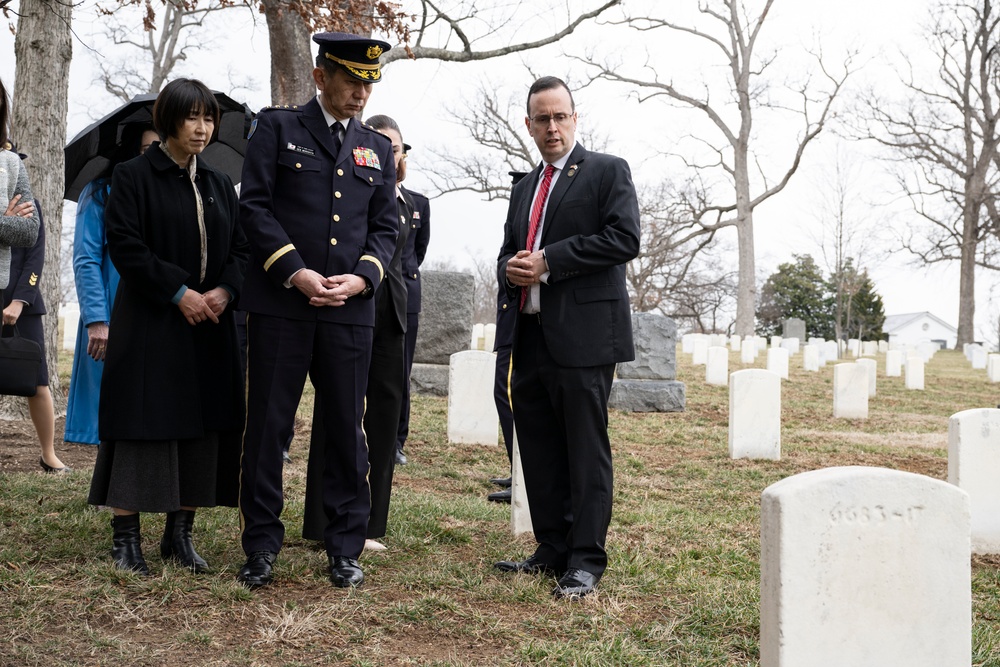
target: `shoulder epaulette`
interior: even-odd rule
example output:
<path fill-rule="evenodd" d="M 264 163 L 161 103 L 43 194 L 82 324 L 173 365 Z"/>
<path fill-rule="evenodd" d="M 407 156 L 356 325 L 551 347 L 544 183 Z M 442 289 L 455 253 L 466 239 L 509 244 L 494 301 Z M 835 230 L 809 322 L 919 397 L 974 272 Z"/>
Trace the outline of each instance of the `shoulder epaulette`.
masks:
<path fill-rule="evenodd" d="M 279 110 L 286 111 L 295 111 L 300 112 L 302 109 L 297 105 L 271 105 L 263 107 L 260 111 L 260 113 L 271 111 Z"/>

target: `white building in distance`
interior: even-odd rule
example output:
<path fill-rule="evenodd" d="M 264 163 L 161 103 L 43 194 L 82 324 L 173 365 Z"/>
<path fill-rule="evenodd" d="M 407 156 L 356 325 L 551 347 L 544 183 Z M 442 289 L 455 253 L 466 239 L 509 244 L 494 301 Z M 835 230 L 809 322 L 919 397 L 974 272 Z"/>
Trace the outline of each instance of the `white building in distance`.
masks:
<path fill-rule="evenodd" d="M 915 345 L 924 342 L 938 342 L 942 348 L 955 349 L 957 338 L 957 329 L 931 313 L 921 312 L 893 315 L 887 316 L 883 325 L 883 332 L 888 335 L 889 344 L 896 343 L 906 345 L 911 344 Z"/>

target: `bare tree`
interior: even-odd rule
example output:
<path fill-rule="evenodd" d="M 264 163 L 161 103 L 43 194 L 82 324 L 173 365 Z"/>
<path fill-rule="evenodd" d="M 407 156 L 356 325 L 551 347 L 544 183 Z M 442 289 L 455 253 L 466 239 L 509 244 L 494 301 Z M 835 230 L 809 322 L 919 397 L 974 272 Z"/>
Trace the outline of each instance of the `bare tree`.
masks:
<path fill-rule="evenodd" d="M 527 133 L 523 120 L 526 115 L 524 86 L 520 84 L 516 92 L 485 78 L 474 91 L 448 106 L 447 115 L 470 135 L 472 148 L 468 150 L 457 150 L 451 146 L 440 149 L 430 148 L 435 167 L 426 174 L 436 190 L 435 196 L 455 192 L 471 192 L 483 195 L 487 201 L 509 199 L 512 182 L 511 172 L 529 172 L 538 162 L 537 148 Z M 579 140 L 591 150 L 604 151 L 608 139 L 584 125 L 579 132 Z M 537 76 L 527 68 L 526 80 L 533 80 Z M 567 83 L 572 87 L 576 87 L 568 76 Z"/>
<path fill-rule="evenodd" d="M 1000 106 L 997 102 L 1000 71 L 997 50 L 1000 45 L 999 16 L 991 0 L 953 1 L 938 7 L 926 39 L 937 61 L 936 72 L 913 67 L 902 76 L 908 99 L 903 105 L 892 105 L 873 93 L 865 134 L 889 149 L 899 186 L 909 198 L 917 215 L 927 224 L 917 231 L 907 230 L 901 242 L 922 264 L 958 261 L 960 268 L 958 346 L 974 341 L 975 289 L 975 267 L 1000 268 L 996 230 L 1000 224 L 996 201 Z"/>
<path fill-rule="evenodd" d="M 639 255 L 626 266 L 626 279 L 632 301 L 632 309 L 638 312 L 655 311 L 672 314 L 676 311 L 681 293 L 686 289 L 689 296 L 701 291 L 692 280 L 692 269 L 699 255 L 714 241 L 714 231 L 706 234 L 692 226 L 692 210 L 698 207 L 704 196 L 704 192 L 696 181 L 689 181 L 678 188 L 668 181 L 653 187 L 640 187 L 637 192 L 640 206 L 641 234 Z"/>
<path fill-rule="evenodd" d="M 648 59 L 641 74 L 629 75 L 627 64 L 592 58 L 579 58 L 596 69 L 595 78 L 627 85 L 640 101 L 661 100 L 695 110 L 706 118 L 719 138 L 712 141 L 700 135 L 686 137 L 696 148 L 687 155 L 677 155 L 687 167 L 704 174 L 704 182 L 713 183 L 703 208 L 697 212 L 694 220 L 705 234 L 735 226 L 738 240 L 739 269 L 735 333 L 743 335 L 753 334 L 756 297 L 753 214 L 756 207 L 782 191 L 799 167 L 806 149 L 826 128 L 834 103 L 852 71 L 852 55 L 848 54 L 839 72 L 829 69 L 819 53 L 815 54 L 815 71 L 801 83 L 780 90 L 771 87 L 764 75 L 777 58 L 776 54 L 757 56 L 758 40 L 774 0 L 747 3 L 742 0 L 706 0 L 698 5 L 700 17 L 692 26 L 649 16 L 628 16 L 620 23 L 642 33 L 666 33 L 663 38 L 690 37 L 718 52 L 726 65 L 728 89 L 695 91 L 660 77 L 658 64 Z M 754 141 L 753 122 L 764 114 L 788 127 L 799 126 L 784 167 L 768 174 L 760 158 L 773 143 Z"/>
<path fill-rule="evenodd" d="M 64 159 L 63 150 L 67 124 L 69 73 L 72 48 L 71 30 L 72 4 L 69 0 L 20 0 L 17 12 L 18 19 L 15 41 L 15 77 L 12 122 L 20 150 L 30 156 L 26 163 L 34 195 L 43 203 L 46 228 L 45 270 L 42 275 L 40 291 L 44 300 L 54 309 L 60 302 L 59 264 L 62 220 Z M 58 366 L 57 318 L 51 317 L 45 320 L 45 339 L 48 367 L 54 371 Z M 50 387 L 58 412 L 65 408 L 65 399 L 61 390 L 58 373 L 51 372 Z M 16 405 L 24 402 L 6 398 L 0 407 L 0 412 L 20 414 Z"/>
<path fill-rule="evenodd" d="M 383 56 L 383 65 L 407 58 L 419 58 L 455 62 L 478 61 L 531 50 L 557 42 L 571 34 L 580 26 L 620 4 L 622 0 L 590 0 L 590 9 L 576 10 L 572 0 L 549 0 L 484 3 L 480 0 L 414 0 L 405 4 L 383 0 L 259 0 L 259 7 L 267 19 L 271 52 L 271 81 L 272 103 L 289 104 L 302 102 L 314 94 L 314 85 L 309 74 L 312 66 L 310 34 L 316 31 L 345 31 L 360 34 L 380 33 L 394 36 L 403 47 L 393 49 Z M 537 35 L 528 27 L 540 24 L 539 16 L 562 17 L 551 29 Z M 509 34 L 531 33 L 532 37 L 510 43 Z M 189 6 L 197 6 L 198 0 L 185 0 Z M 256 0 L 243 0 L 248 5 L 258 4 Z"/>
<path fill-rule="evenodd" d="M 138 50 L 143 56 L 137 58 L 133 52 L 117 61 L 106 58 L 99 59 L 99 78 L 108 92 L 126 102 L 139 93 L 157 93 L 169 79 L 179 63 L 188 60 L 189 56 L 204 46 L 195 29 L 203 27 L 207 18 L 218 11 L 234 6 L 232 0 L 211 0 L 195 6 L 188 0 L 162 0 L 162 12 L 158 13 L 152 3 L 146 2 L 141 9 L 143 13 L 141 25 L 129 19 L 120 10 L 140 5 L 139 0 L 123 0 L 121 8 L 98 8 L 106 17 L 105 30 L 114 45 Z"/>
<path fill-rule="evenodd" d="M 678 326 L 686 326 L 690 331 L 702 333 L 724 333 L 731 334 L 734 325 L 735 301 L 737 282 L 737 271 L 720 269 L 724 264 L 714 261 L 715 257 L 710 254 L 700 256 L 697 262 L 688 272 L 683 282 L 678 283 L 670 294 L 669 309 L 664 312 L 677 322 Z"/>
<path fill-rule="evenodd" d="M 853 321 L 854 299 L 868 279 L 867 273 L 856 268 L 864 265 L 879 245 L 880 234 L 870 217 L 871 205 L 863 200 L 861 192 L 865 176 L 859 163 L 851 160 L 838 150 L 829 168 L 823 171 L 814 188 L 816 195 L 814 202 L 818 224 L 811 236 L 818 246 L 830 279 L 830 290 L 833 301 L 834 336 L 838 340 L 846 340 L 849 321 Z"/>

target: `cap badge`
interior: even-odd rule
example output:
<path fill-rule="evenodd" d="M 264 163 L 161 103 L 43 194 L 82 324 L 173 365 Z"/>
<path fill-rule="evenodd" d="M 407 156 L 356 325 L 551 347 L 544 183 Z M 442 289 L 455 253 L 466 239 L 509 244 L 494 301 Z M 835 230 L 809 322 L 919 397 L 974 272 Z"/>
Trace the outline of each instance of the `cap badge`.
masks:
<path fill-rule="evenodd" d="M 369 60 L 375 60 L 379 58 L 383 52 L 383 49 L 377 45 L 373 45 L 368 47 L 366 54 Z"/>

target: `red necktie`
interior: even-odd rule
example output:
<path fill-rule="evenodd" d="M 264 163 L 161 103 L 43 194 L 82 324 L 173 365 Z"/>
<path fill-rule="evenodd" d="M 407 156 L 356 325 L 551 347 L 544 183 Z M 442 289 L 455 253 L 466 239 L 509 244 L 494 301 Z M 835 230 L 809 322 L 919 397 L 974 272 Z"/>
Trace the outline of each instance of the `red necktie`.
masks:
<path fill-rule="evenodd" d="M 549 164 L 544 171 L 541 183 L 533 204 L 529 220 L 529 225 L 526 248 L 529 252 L 533 251 L 536 237 L 541 221 L 542 212 L 544 208 L 550 188 L 552 179 L 555 169 L 553 165 Z M 524 287 L 522 291 L 520 299 L 519 310 L 523 310 L 524 305 L 528 295 L 529 287 Z"/>

